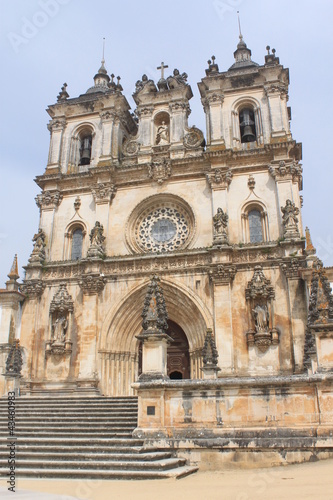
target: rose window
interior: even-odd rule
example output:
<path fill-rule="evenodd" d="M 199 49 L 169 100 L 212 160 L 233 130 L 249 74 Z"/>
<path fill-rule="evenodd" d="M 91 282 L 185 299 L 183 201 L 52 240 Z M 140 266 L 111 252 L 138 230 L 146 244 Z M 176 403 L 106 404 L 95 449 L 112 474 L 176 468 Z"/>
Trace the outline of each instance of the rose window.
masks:
<path fill-rule="evenodd" d="M 194 234 L 195 222 L 193 213 L 189 206 L 182 200 L 179 197 L 167 195 L 158 195 L 145 200 L 134 210 L 129 219 L 126 232 L 126 239 L 132 250 L 142 253 L 158 253 L 171 252 L 188 246 Z"/>

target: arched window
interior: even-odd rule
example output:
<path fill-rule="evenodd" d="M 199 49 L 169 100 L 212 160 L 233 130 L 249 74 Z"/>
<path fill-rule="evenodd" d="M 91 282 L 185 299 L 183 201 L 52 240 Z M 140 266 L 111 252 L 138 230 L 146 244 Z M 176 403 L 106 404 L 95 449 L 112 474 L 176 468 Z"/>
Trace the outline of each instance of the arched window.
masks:
<path fill-rule="evenodd" d="M 72 236 L 71 258 L 71 260 L 78 260 L 82 258 L 83 235 L 83 231 L 82 228 L 78 228 L 73 231 Z"/>
<path fill-rule="evenodd" d="M 242 218 L 242 223 L 243 239 L 244 243 L 249 243 L 256 244 L 264 242 L 269 241 L 269 233 L 268 218 L 267 213 L 262 205 L 258 203 L 251 203 L 243 209 Z"/>
<path fill-rule="evenodd" d="M 256 132 L 255 119 L 253 108 L 247 107 L 242 109 L 239 113 L 239 121 L 241 141 L 243 143 L 252 142 L 256 141 L 257 136 Z"/>
<path fill-rule="evenodd" d="M 253 243 L 258 243 L 263 241 L 263 233 L 262 220 L 262 216 L 260 211 L 256 209 L 249 211 L 248 214 L 249 236 L 250 242 Z"/>
<path fill-rule="evenodd" d="M 80 149 L 80 160 L 79 165 L 90 165 L 91 155 L 92 139 L 92 135 L 90 134 L 86 135 L 81 138 Z"/>

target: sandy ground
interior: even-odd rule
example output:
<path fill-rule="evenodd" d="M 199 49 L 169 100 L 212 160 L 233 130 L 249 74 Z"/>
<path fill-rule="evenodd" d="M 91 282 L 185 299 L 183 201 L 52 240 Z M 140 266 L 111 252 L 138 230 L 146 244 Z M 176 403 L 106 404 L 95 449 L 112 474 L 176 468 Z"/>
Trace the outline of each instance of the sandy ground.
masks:
<path fill-rule="evenodd" d="M 118 481 L 68 480 L 18 479 L 15 495 L 8 491 L 5 481 L 0 481 L 0 496 L 1 500 L 13 499 L 18 500 L 69 500 L 77 499 L 84 500 L 176 500 L 262 500 L 277 500 L 300 499 L 333 500 L 333 459 L 330 460 L 268 469 L 242 470 L 235 470 L 222 472 L 200 472 L 179 480 L 171 479 L 151 481 Z"/>

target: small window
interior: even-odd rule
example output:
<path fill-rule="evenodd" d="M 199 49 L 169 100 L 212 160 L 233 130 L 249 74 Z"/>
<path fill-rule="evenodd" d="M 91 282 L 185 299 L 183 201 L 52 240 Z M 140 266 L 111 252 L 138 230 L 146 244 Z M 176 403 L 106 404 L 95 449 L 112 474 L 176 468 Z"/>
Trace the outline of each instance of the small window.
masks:
<path fill-rule="evenodd" d="M 258 243 L 263 241 L 262 215 L 258 210 L 252 210 L 248 213 L 249 233 L 250 239 L 250 243 Z"/>
<path fill-rule="evenodd" d="M 82 258 L 82 254 L 83 236 L 83 232 L 81 228 L 78 228 L 73 231 L 72 236 L 71 260 L 78 260 Z"/>
<path fill-rule="evenodd" d="M 79 165 L 89 165 L 90 163 L 91 157 L 92 137 L 91 135 L 86 135 L 81 139 L 80 154 L 80 160 Z"/>
<path fill-rule="evenodd" d="M 253 110 L 249 108 L 245 108 L 240 111 L 239 116 L 239 120 L 241 140 L 242 143 L 252 142 L 256 141 L 256 137 L 255 118 Z"/>

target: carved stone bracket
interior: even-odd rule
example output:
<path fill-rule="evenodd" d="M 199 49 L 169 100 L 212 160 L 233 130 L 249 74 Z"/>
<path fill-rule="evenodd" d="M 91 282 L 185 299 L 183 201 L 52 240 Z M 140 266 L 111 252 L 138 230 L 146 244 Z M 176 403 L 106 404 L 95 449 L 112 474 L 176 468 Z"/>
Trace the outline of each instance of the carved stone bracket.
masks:
<path fill-rule="evenodd" d="M 148 165 L 148 177 L 152 179 L 158 183 L 159 184 L 161 184 L 171 176 L 171 166 L 170 161 L 169 161 L 165 158 L 161 159 L 161 160 L 153 162 Z"/>
<path fill-rule="evenodd" d="M 285 260 L 279 264 L 282 271 L 286 276 L 287 278 L 294 279 L 299 279 L 300 277 L 299 272 L 305 265 L 304 260 L 295 258 L 291 258 L 286 261 Z"/>
<path fill-rule="evenodd" d="M 30 299 L 31 298 L 36 298 L 42 295 L 45 285 L 42 280 L 38 279 L 33 279 L 29 280 L 24 280 L 23 284 L 20 285 L 20 291 Z"/>
<path fill-rule="evenodd" d="M 57 208 L 60 204 L 62 200 L 63 196 L 60 192 L 61 191 L 55 190 L 57 191 L 45 191 L 42 193 L 37 195 L 35 198 L 36 203 L 39 209 L 53 209 Z"/>
<path fill-rule="evenodd" d="M 290 178 L 295 182 L 299 182 L 298 183 L 301 190 L 302 185 L 302 176 L 303 170 L 302 166 L 298 161 L 294 160 L 292 162 L 288 163 L 282 160 L 278 165 L 269 165 L 269 171 L 270 175 L 277 181 L 287 180 L 285 179 Z"/>
<path fill-rule="evenodd" d="M 233 175 L 231 170 L 230 169 L 222 171 L 221 169 L 217 168 L 218 169 L 214 169 L 211 173 L 206 174 L 206 178 L 210 187 L 213 189 L 227 189 L 231 183 Z"/>
<path fill-rule="evenodd" d="M 217 285 L 221 285 L 230 284 L 233 280 L 236 274 L 237 270 L 235 266 L 230 264 L 219 264 L 209 269 L 209 277 L 212 282 Z"/>
<path fill-rule="evenodd" d="M 117 189 L 115 185 L 111 183 L 99 183 L 101 184 L 96 184 L 91 190 L 92 193 L 94 198 L 95 203 L 98 204 L 111 203 L 116 194 Z"/>
<path fill-rule="evenodd" d="M 80 287 L 82 290 L 84 294 L 91 295 L 97 294 L 101 292 L 104 288 L 106 283 L 106 278 L 102 275 L 98 273 L 92 273 L 90 274 L 84 275 L 80 281 L 79 282 Z"/>

